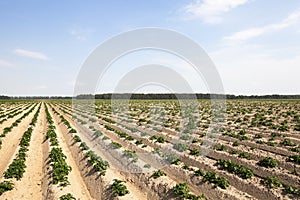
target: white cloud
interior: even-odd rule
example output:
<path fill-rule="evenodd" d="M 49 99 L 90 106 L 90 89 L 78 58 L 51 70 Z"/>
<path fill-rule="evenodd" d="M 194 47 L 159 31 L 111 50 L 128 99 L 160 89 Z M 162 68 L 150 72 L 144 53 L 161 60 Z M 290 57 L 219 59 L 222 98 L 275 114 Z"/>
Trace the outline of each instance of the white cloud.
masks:
<path fill-rule="evenodd" d="M 28 57 L 36 59 L 47 60 L 49 59 L 48 56 L 42 53 L 38 52 L 31 51 L 22 49 L 15 49 L 14 52 L 16 55 L 27 57 Z"/>
<path fill-rule="evenodd" d="M 199 18 L 203 20 L 204 22 L 209 23 L 218 23 L 222 21 L 222 14 L 228 12 L 232 9 L 239 6 L 247 3 L 251 1 L 252 0 L 201 0 L 203 1 L 198 0 L 188 5 L 186 5 L 183 9 L 183 11 L 191 17 L 189 18 Z"/>
<path fill-rule="evenodd" d="M 262 27 L 256 28 L 252 28 L 240 31 L 233 34 L 224 38 L 225 40 L 230 41 L 238 41 L 247 40 L 264 34 L 269 32 L 281 30 L 289 27 L 300 22 L 300 9 L 299 9 L 289 14 L 286 18 L 281 21 L 277 23 L 267 25 Z"/>
<path fill-rule="evenodd" d="M 2 60 L 0 58 L 0 67 L 10 67 L 14 66 L 13 63 L 9 62 L 10 61 Z"/>
<path fill-rule="evenodd" d="M 258 36 L 262 34 L 266 31 L 264 28 L 251 28 L 253 29 L 249 29 L 237 32 L 230 36 L 224 38 L 227 40 L 245 40 Z"/>
<path fill-rule="evenodd" d="M 300 81 L 298 77 L 300 73 L 300 54 L 290 52 L 300 52 L 298 47 L 291 49 L 279 49 L 275 52 L 270 52 L 270 50 L 263 46 L 255 45 L 243 44 L 236 46 L 229 46 L 214 52 L 209 53 L 209 55 L 215 63 L 223 81 L 226 93 L 243 94 L 285 94 L 300 94 Z M 279 55 L 286 55 L 284 56 L 277 56 Z"/>
<path fill-rule="evenodd" d="M 87 40 L 88 36 L 91 34 L 91 30 L 90 29 L 76 28 L 77 29 L 73 29 L 68 32 L 76 39 L 79 40 Z"/>
<path fill-rule="evenodd" d="M 45 85 L 39 85 L 35 87 L 37 88 L 35 89 L 42 90 L 47 89 L 47 86 Z"/>
<path fill-rule="evenodd" d="M 300 9 L 297 10 L 293 12 L 286 18 L 284 20 L 277 24 L 271 25 L 272 28 L 277 29 L 283 29 L 292 25 L 296 24 L 300 22 Z"/>

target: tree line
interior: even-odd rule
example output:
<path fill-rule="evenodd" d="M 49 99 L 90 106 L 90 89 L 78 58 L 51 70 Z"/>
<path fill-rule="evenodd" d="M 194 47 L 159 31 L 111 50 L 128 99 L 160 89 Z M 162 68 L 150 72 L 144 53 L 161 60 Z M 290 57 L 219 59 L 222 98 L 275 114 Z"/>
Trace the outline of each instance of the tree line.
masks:
<path fill-rule="evenodd" d="M 205 93 L 207 94 L 199 93 L 194 94 L 184 93 L 179 93 L 175 94 L 171 93 L 151 93 L 147 94 L 141 93 L 136 93 L 132 94 L 126 93 L 108 93 L 106 94 L 96 94 L 95 96 L 91 95 L 78 95 L 77 98 L 80 99 L 90 99 L 94 97 L 96 99 L 107 99 L 105 100 L 114 99 L 139 99 L 143 100 L 162 99 L 216 99 L 300 99 L 300 95 L 280 95 L 276 94 L 270 95 L 239 95 L 225 94 L 227 95 L 219 94 L 211 94 Z"/>
<path fill-rule="evenodd" d="M 218 94 L 198 93 L 194 94 L 184 93 L 176 93 L 178 94 L 170 93 L 132 93 L 134 94 L 126 93 L 108 93 L 104 94 L 95 94 L 97 95 L 87 94 L 78 95 L 74 98 L 79 99 L 101 99 L 106 100 L 115 99 L 119 99 L 154 100 L 166 100 L 171 99 L 169 100 L 184 99 L 300 99 L 300 95 L 280 95 L 276 94 L 268 95 L 246 95 Z M 34 100 L 39 99 L 44 100 L 51 99 L 72 99 L 72 96 L 12 96 L 0 95 L 0 99 L 5 100 L 13 99 L 20 100 Z"/>

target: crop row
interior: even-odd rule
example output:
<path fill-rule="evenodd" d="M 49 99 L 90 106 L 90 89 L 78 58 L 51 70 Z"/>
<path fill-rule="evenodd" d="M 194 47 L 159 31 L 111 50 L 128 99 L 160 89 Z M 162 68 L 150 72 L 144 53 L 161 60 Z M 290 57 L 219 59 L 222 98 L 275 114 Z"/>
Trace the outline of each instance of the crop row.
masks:
<path fill-rule="evenodd" d="M 35 106 L 33 107 L 28 111 L 25 113 L 19 118 L 14 122 L 13 122 L 11 126 L 7 127 L 6 126 L 3 130 L 3 132 L 4 133 L 0 134 L 0 138 L 3 137 L 4 137 L 8 134 L 7 133 L 11 132 L 11 130 L 15 127 L 17 127 L 20 122 L 32 112 L 35 108 Z"/>
<path fill-rule="evenodd" d="M 253 176 L 253 173 L 251 169 L 248 169 L 241 165 L 235 164 L 233 168 L 235 169 L 231 171 L 235 173 L 233 174 L 236 174 L 242 177 L 246 177 L 245 178 Z M 263 163 L 262 166 L 269 166 L 269 164 L 264 165 Z M 272 162 L 275 162 L 273 161 L 272 160 L 270 166 L 272 166 Z"/>
<path fill-rule="evenodd" d="M 1 125 L 4 121 L 8 121 L 6 120 L 12 118 L 15 116 L 23 112 L 23 111 L 19 109 L 21 108 L 18 108 L 16 109 L 11 111 L 7 113 L 1 115 L 0 118 L 5 118 L 1 120 L 0 119 L 0 123 Z M 29 108 L 30 106 L 30 105 L 25 108 L 23 109 L 25 110 Z"/>
<path fill-rule="evenodd" d="M 133 137 L 130 135 L 127 134 L 129 133 L 122 133 L 122 131 L 116 130 L 115 129 L 115 128 L 107 124 L 103 124 L 104 126 L 106 125 L 106 127 L 105 128 L 114 132 L 122 138 L 131 142 L 132 138 L 135 140 L 135 137 Z M 153 139 L 158 143 L 168 143 L 167 139 L 166 139 L 162 136 L 160 134 L 156 135 L 155 133 L 155 137 L 151 138 Z M 183 145 L 177 144 L 173 146 L 176 147 L 177 150 L 182 151 L 188 150 L 188 147 Z M 199 149 L 190 149 L 190 153 L 191 155 L 193 154 L 197 155 L 202 152 L 196 151 Z M 246 152 L 240 152 L 240 158 L 250 158 L 248 157 Z M 245 140 L 247 140 L 246 135 L 244 131 L 241 131 L 240 137 L 241 138 Z M 293 157 L 289 157 L 289 160 L 297 163 L 297 158 L 299 157 L 294 156 Z M 291 142 L 287 140 L 283 140 L 282 143 L 282 145 L 289 145 L 290 143 Z M 101 119 L 106 122 L 109 121 L 109 117 L 105 116 Z M 241 171 L 240 173 L 242 174 L 246 174 L 247 177 L 247 170 L 239 170 Z M 141 143 L 143 141 L 139 140 L 136 140 L 135 142 L 137 145 Z M 257 165 L 262 166 L 268 166 L 269 164 L 267 164 L 265 165 L 263 161 L 262 163 Z M 85 115 L 85 117 L 83 118 L 88 119 L 92 117 L 90 117 Z M 270 166 L 272 166 L 272 162 L 274 161 L 271 161 L 270 164 Z M 136 129 L 134 128 L 128 128 L 129 130 L 132 129 Z M 83 115 L 81 112 L 81 116 Z M 117 123 L 113 123 L 114 125 Z M 158 140 L 156 139 L 161 138 Z M 124 126 L 124 124 L 121 125 Z M 119 146 L 117 145 L 116 145 L 114 146 Z M 103 119 L 105 118 L 106 120 Z"/>
<path fill-rule="evenodd" d="M 14 113 L 18 113 L 21 111 L 19 110 L 24 110 L 28 109 L 31 105 L 31 104 L 27 106 L 21 105 L 11 108 L 13 109 L 7 110 L 5 111 L 7 112 L 1 112 L 0 116 L 0 120 L 2 118 L 8 118 L 6 119 L 14 117 L 16 114 Z M 23 109 L 21 108 L 24 107 Z"/>
<path fill-rule="evenodd" d="M 82 141 L 80 137 L 76 134 L 77 132 L 71 125 L 68 120 L 67 120 L 61 115 L 52 107 L 52 111 L 57 115 L 59 116 L 61 120 L 68 129 L 69 133 L 69 134 L 73 134 L 73 140 L 77 143 L 78 143 L 80 148 L 88 159 L 88 163 L 94 168 L 96 172 L 98 172 L 100 176 L 105 176 L 106 171 L 110 166 L 108 162 L 97 155 L 94 151 L 90 150 L 90 149 L 86 143 Z M 112 192 L 115 197 L 119 196 L 123 196 L 129 193 L 129 191 L 126 186 L 126 185 L 123 184 L 124 181 L 118 179 L 114 179 L 112 185 L 110 186 Z M 103 134 L 99 131 L 94 132 L 99 135 Z"/>
<path fill-rule="evenodd" d="M 126 186 L 122 184 L 123 181 L 115 179 L 111 187 L 114 196 L 122 196 L 128 193 L 129 192 L 126 188 Z M 204 198 L 204 195 L 200 196 L 197 196 L 190 193 L 188 188 L 184 191 L 180 190 L 180 188 L 176 188 L 179 186 L 173 188 L 173 190 L 178 197 L 185 197 L 189 199 L 195 199 Z M 135 152 L 135 151 L 124 150 L 123 155 L 124 156 L 128 158 L 132 158 L 135 163 L 137 160 L 137 156 Z M 114 129 L 111 127 L 107 126 L 106 128 L 110 129 L 111 131 L 115 131 L 118 136 L 122 138 L 125 138 L 130 141 L 132 137 L 125 133 Z M 164 173 L 163 172 L 159 170 L 155 172 L 154 172 L 152 176 L 150 177 L 157 178 L 163 175 L 160 173 Z M 120 148 L 122 145 L 116 142 L 111 142 L 111 147 L 114 149 Z M 99 137 L 103 135 L 98 129 L 94 133 L 95 136 Z M 80 138 L 76 135 L 72 138 L 77 142 L 79 143 L 81 142 Z M 91 125 L 88 127 L 93 129 Z M 82 146 L 82 142 L 80 146 Z M 91 151 L 87 152 L 90 153 Z M 183 192 L 182 194 L 180 193 Z"/>
<path fill-rule="evenodd" d="M 52 176 L 53 180 L 52 183 L 64 187 L 70 184 L 68 180 L 68 175 L 72 169 L 66 162 L 66 157 L 63 153 L 61 148 L 57 147 L 59 146 L 57 138 L 57 135 L 55 131 L 54 121 L 53 121 L 50 113 L 47 106 L 45 108 L 47 121 L 48 125 L 46 136 L 47 137 L 45 138 L 50 140 L 50 144 L 52 148 L 49 155 L 50 160 L 50 164 L 52 168 Z"/>
<path fill-rule="evenodd" d="M 68 120 L 67 120 L 61 115 L 52 107 L 52 111 L 57 115 L 59 116 L 61 120 L 68 129 L 69 133 L 74 134 L 73 137 L 73 139 L 77 144 L 78 142 L 80 147 L 85 153 L 86 157 L 87 157 L 89 162 L 101 176 L 104 176 L 106 171 L 109 167 L 109 163 L 108 162 L 104 160 L 93 151 L 89 150 L 90 149 L 84 141 L 83 143 L 81 139 L 78 135 L 74 135 L 78 132 L 73 128 L 72 127 Z"/>
<path fill-rule="evenodd" d="M 224 189 L 229 186 L 229 184 L 228 180 L 222 177 L 215 173 L 211 172 L 204 172 L 203 170 L 199 169 L 195 172 L 196 177 L 197 176 L 203 176 L 203 182 L 208 182 L 213 184 L 217 187 Z M 115 133 L 121 138 L 125 140 L 132 141 L 133 137 L 128 135 L 127 133 L 120 131 L 106 124 L 104 126 L 106 129 Z M 137 157 L 137 156 L 134 151 L 131 151 L 125 150 L 123 155 L 129 158 L 133 158 L 133 161 L 136 161 Z M 162 156 L 169 159 L 170 163 L 174 164 L 178 164 L 180 161 L 179 159 L 174 157 L 172 158 L 171 159 L 171 155 L 160 155 Z M 153 173 L 151 177 L 157 178 L 165 174 L 163 171 L 159 170 Z M 161 137 L 152 137 L 156 135 L 154 135 L 149 139 L 154 139 L 158 142 L 160 143 L 164 143 L 164 139 Z M 114 148 L 121 148 L 122 145 L 116 142 L 112 142 L 111 145 Z M 140 145 L 140 140 L 136 140 L 135 144 Z M 103 120 L 106 121 L 110 121 L 112 120 L 108 120 L 110 118 L 106 118 L 107 120 Z M 96 135 L 98 135 L 99 136 L 98 132 Z M 102 134 L 99 135 L 101 136 Z"/>
<path fill-rule="evenodd" d="M 26 153 L 29 149 L 30 142 L 32 133 L 33 132 L 33 128 L 36 124 L 39 113 L 40 112 L 41 104 L 40 104 L 30 124 L 30 127 L 26 130 L 21 138 L 19 145 L 20 147 L 16 156 L 16 157 L 9 166 L 7 170 L 4 173 L 5 180 L 6 179 L 10 179 L 14 178 L 18 180 L 20 180 L 23 176 L 25 172 L 26 166 L 25 162 L 27 157 Z M 14 189 L 12 183 L 8 181 L 5 181 L 0 184 L 3 187 L 1 193 L 0 191 L 0 195 L 7 191 Z"/>

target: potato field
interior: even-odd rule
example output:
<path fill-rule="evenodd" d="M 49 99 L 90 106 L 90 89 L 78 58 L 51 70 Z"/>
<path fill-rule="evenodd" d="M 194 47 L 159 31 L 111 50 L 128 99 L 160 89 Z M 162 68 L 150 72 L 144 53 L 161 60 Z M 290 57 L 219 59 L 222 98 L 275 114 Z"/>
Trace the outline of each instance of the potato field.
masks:
<path fill-rule="evenodd" d="M 73 105 L 71 100 L 8 100 L 0 102 L 0 199 L 56 199 L 60 200 L 75 199 L 87 200 L 94 199 L 118 199 L 122 200 L 165 199 L 228 199 L 232 200 L 253 199 L 300 199 L 300 100 L 227 100 L 223 116 L 225 120 L 218 128 L 211 126 L 212 114 L 209 100 L 199 100 L 196 110 L 192 108 L 183 112 L 178 101 L 174 100 L 129 100 L 127 108 L 113 108 L 110 100 L 96 100 L 93 106 L 82 104 Z M 209 138 L 213 138 L 214 143 L 209 143 Z"/>

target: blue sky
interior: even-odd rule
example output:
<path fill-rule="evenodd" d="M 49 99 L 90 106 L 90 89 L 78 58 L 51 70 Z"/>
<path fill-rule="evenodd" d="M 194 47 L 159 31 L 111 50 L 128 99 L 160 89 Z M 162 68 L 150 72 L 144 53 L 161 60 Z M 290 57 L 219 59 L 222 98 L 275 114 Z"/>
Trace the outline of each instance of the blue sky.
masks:
<path fill-rule="evenodd" d="M 1 28 L 0 37 L 0 94 L 13 95 L 72 95 L 76 78 L 82 64 L 92 50 L 104 41 L 118 33 L 144 27 L 157 27 L 171 29 L 184 34 L 191 38 L 204 48 L 215 64 L 221 76 L 226 93 L 237 94 L 300 94 L 300 0 L 205 0 L 201 1 L 187 0 L 160 0 L 142 1 L 138 0 L 86 1 L 56 0 L 52 1 L 14 0 L 0 0 L 0 24 Z M 104 82 L 98 92 L 108 92 L 113 91 L 112 85 Z M 197 92 L 202 92 L 202 89 L 195 86 Z M 197 81 L 190 84 L 198 85 Z M 174 67 L 178 66 L 179 61 Z"/>

